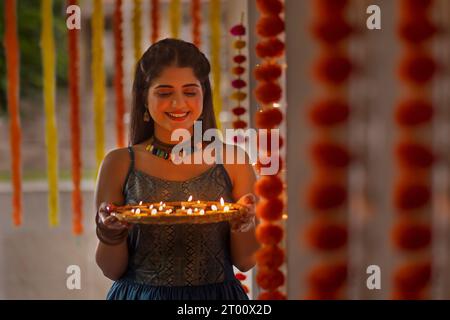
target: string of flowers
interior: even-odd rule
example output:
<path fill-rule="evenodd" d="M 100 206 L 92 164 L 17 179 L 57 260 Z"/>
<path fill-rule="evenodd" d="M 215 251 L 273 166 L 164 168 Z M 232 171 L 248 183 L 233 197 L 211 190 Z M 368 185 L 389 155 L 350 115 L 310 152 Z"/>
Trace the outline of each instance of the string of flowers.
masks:
<path fill-rule="evenodd" d="M 182 19 L 181 12 L 181 4 L 180 0 L 171 0 L 170 5 L 169 13 L 170 15 L 170 20 L 169 18 L 170 24 L 170 28 L 171 34 L 173 38 L 179 38 L 181 19 Z"/>
<path fill-rule="evenodd" d="M 79 70 L 79 57 L 78 34 L 78 29 L 68 29 L 68 51 L 69 59 L 68 78 L 69 88 L 70 110 L 71 136 L 72 174 L 72 182 L 73 186 L 72 197 L 73 223 L 73 232 L 75 235 L 79 235 L 83 233 L 83 229 L 82 220 L 83 216 L 82 207 L 83 205 L 81 189 L 81 171 L 82 167 L 81 158 L 81 146 L 80 113 Z M 78 4 L 78 0 L 68 0 L 68 4 L 69 6 Z"/>
<path fill-rule="evenodd" d="M 211 68 L 213 81 L 213 99 L 214 111 L 216 119 L 216 123 L 219 130 L 221 129 L 220 114 L 222 110 L 221 80 L 221 71 L 220 52 L 221 48 L 220 13 L 221 11 L 220 0 L 210 0 L 210 16 L 211 44 Z"/>
<path fill-rule="evenodd" d="M 250 292 L 250 291 L 247 285 L 244 284 L 243 281 L 247 280 L 247 276 L 244 274 L 239 272 L 235 274 L 235 278 L 240 282 L 243 289 L 246 294 L 249 294 Z"/>
<path fill-rule="evenodd" d="M 314 169 L 312 176 L 312 181 L 308 186 L 306 196 L 306 203 L 313 214 L 312 221 L 306 228 L 306 241 L 310 248 L 321 257 L 315 262 L 306 275 L 307 299 L 339 299 L 345 296 L 344 291 L 347 280 L 347 262 L 346 258 L 347 242 L 346 210 L 347 204 L 347 187 L 346 183 L 347 171 L 351 159 L 348 147 L 342 140 L 349 117 L 349 108 L 345 91 L 350 76 L 352 64 L 346 51 L 345 41 L 350 36 L 352 29 L 346 18 L 346 11 L 350 2 L 346 0 L 333 1 L 323 0 L 316 0 L 313 7 L 313 19 L 310 30 L 313 37 L 320 46 L 320 53 L 314 64 L 314 76 L 323 94 L 313 102 L 309 112 L 311 123 L 315 130 L 316 135 L 309 148 L 309 152 Z"/>
<path fill-rule="evenodd" d="M 160 17 L 159 12 L 160 8 L 160 4 L 159 0 L 152 0 L 151 5 L 151 9 L 150 16 L 152 28 L 151 35 L 151 43 L 153 43 L 157 42 L 159 38 L 160 28 Z"/>
<path fill-rule="evenodd" d="M 201 5 L 200 0 L 192 0 L 191 6 L 192 26 L 192 36 L 194 45 L 198 47 L 199 49 L 201 46 Z"/>
<path fill-rule="evenodd" d="M 114 34 L 115 58 L 115 66 L 116 74 L 115 72 L 114 82 L 116 101 L 116 139 L 118 147 L 125 147 L 125 129 L 124 125 L 125 103 L 123 80 L 124 75 L 123 64 L 123 38 L 122 34 L 123 26 L 122 0 L 115 0 L 114 21 L 114 26 L 113 30 Z"/>
<path fill-rule="evenodd" d="M 103 36 L 104 30 L 103 5 L 101 0 L 94 0 L 93 5 L 92 30 L 93 34 L 92 39 L 92 51 L 91 74 L 93 85 L 94 120 L 96 155 L 97 171 L 104 156 L 105 144 L 104 128 L 105 118 L 105 75 L 103 66 L 104 62 Z"/>
<path fill-rule="evenodd" d="M 48 213 L 50 226 L 56 226 L 59 224 L 58 209 L 59 204 L 58 193 L 58 133 L 56 125 L 55 104 L 55 50 L 53 30 L 53 21 L 52 0 L 43 0 L 41 3 L 41 20 L 42 24 L 41 35 L 41 46 L 43 70 L 43 84 L 44 96 L 45 118 L 45 129 L 47 152 L 48 195 Z"/>
<path fill-rule="evenodd" d="M 12 186 L 13 193 L 12 202 L 13 213 L 12 211 L 12 217 L 14 225 L 19 226 L 22 222 L 22 190 L 21 147 L 21 131 L 19 107 L 19 43 L 17 29 L 16 0 L 5 1 L 5 10 L 4 15 L 5 23 L 4 38 L 7 75 L 7 100 L 9 119 L 11 158 Z"/>
<path fill-rule="evenodd" d="M 285 260 L 285 253 L 280 244 L 284 235 L 284 230 L 282 226 L 282 218 L 285 205 L 283 197 L 284 185 L 281 174 L 281 163 L 277 174 L 260 176 L 255 185 L 255 192 L 260 198 L 256 210 L 257 216 L 261 221 L 256 230 L 256 236 L 262 247 L 256 252 L 257 270 L 256 282 L 262 290 L 257 299 L 286 299 L 286 295 L 279 290 L 285 283 L 284 273 L 280 269 Z M 281 16 L 284 11 L 284 5 L 282 1 L 276 0 L 257 0 L 256 4 L 261 15 L 256 25 L 256 31 L 260 39 L 256 46 L 256 53 L 262 60 L 261 65 L 256 68 L 254 75 L 258 83 L 255 92 L 255 96 L 261 108 L 256 114 L 255 120 L 257 129 L 274 129 L 279 127 L 283 120 L 283 115 L 278 105 L 282 98 L 282 89 L 279 83 L 279 79 L 282 74 L 282 69 L 278 59 L 282 57 L 284 52 L 284 43 L 278 38 L 284 31 L 284 22 Z M 277 155 L 281 159 L 280 150 L 276 150 L 270 142 L 265 145 L 260 143 L 261 147 L 266 147 L 265 153 L 269 155 Z M 262 164 L 260 154 L 256 168 L 260 171 Z M 267 141 L 271 141 L 271 134 L 267 134 Z M 238 44 L 237 49 L 242 46 Z"/>
<path fill-rule="evenodd" d="M 132 23 L 133 29 L 133 36 L 134 54 L 135 62 L 136 62 L 140 59 L 142 52 L 141 44 L 142 34 L 142 24 L 141 20 L 142 12 L 142 0 L 134 0 Z"/>
<path fill-rule="evenodd" d="M 242 79 L 242 75 L 244 74 L 246 70 L 243 64 L 246 60 L 246 56 L 243 54 L 242 49 L 246 47 L 246 43 L 243 38 L 246 33 L 246 29 L 243 23 L 243 15 L 242 13 L 241 23 L 236 25 L 232 27 L 230 31 L 231 35 L 238 38 L 237 41 L 239 44 L 237 46 L 235 42 L 235 47 L 238 47 L 237 52 L 233 59 L 236 66 L 233 66 L 232 73 L 236 78 L 232 80 L 231 84 L 233 88 L 233 94 L 239 95 L 245 93 L 244 88 L 247 87 L 247 83 Z M 238 100 L 238 105 L 233 108 L 232 111 L 236 118 L 233 122 L 233 129 L 244 129 L 248 127 L 248 123 L 241 118 L 247 113 L 246 108 L 242 105 L 242 101 Z M 236 144 L 240 141 L 240 137 L 235 135 L 234 139 Z"/>
<path fill-rule="evenodd" d="M 400 5 L 400 13 L 398 25 L 398 35 L 404 44 L 404 52 L 399 65 L 399 76 L 405 90 L 405 94 L 400 101 L 396 108 L 395 115 L 399 136 L 395 146 L 395 156 L 399 173 L 395 182 L 393 198 L 395 209 L 398 215 L 395 220 L 392 232 L 394 246 L 401 254 L 401 262 L 393 269 L 392 299 L 420 299 L 429 297 L 428 287 L 431 281 L 431 273 L 430 248 L 432 235 L 430 222 L 432 190 L 430 185 L 433 165 L 435 161 L 435 156 L 425 132 L 428 128 L 430 131 L 434 112 L 429 90 L 434 76 L 437 70 L 437 64 L 430 50 L 430 41 L 436 33 L 438 29 L 431 19 L 431 10 L 433 1 L 423 1 L 401 0 Z"/>

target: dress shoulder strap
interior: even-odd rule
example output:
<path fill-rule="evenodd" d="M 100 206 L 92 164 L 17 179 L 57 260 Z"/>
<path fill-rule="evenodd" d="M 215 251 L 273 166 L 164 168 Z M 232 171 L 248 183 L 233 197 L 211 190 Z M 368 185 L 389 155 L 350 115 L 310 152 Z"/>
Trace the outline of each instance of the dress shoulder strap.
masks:
<path fill-rule="evenodd" d="M 134 152 L 132 146 L 129 146 L 128 149 L 130 157 L 131 162 L 130 164 L 130 168 L 134 168 L 134 164 L 135 160 Z"/>
<path fill-rule="evenodd" d="M 129 169 L 122 188 L 122 193 L 125 195 L 126 188 L 129 177 L 131 173 L 134 169 L 135 163 L 135 159 L 134 152 L 132 148 L 132 146 L 128 146 L 128 150 L 130 157 L 130 164 Z"/>

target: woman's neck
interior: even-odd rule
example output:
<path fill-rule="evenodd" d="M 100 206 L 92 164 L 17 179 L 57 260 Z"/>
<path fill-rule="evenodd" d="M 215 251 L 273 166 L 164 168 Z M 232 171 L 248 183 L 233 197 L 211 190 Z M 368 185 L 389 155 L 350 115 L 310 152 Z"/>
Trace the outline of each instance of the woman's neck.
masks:
<path fill-rule="evenodd" d="M 160 141 L 166 144 L 174 145 L 178 143 L 177 141 L 172 141 L 171 138 L 172 132 L 169 131 L 162 128 L 158 126 L 155 126 L 154 133 L 155 137 Z M 192 129 L 189 130 L 191 135 L 192 137 Z"/>

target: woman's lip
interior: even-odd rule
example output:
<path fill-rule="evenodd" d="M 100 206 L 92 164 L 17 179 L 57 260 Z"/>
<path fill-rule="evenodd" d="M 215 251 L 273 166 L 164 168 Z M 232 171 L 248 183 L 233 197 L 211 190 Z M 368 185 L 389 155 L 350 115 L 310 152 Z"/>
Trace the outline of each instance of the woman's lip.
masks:
<path fill-rule="evenodd" d="M 180 122 L 185 120 L 185 118 L 186 120 L 188 116 L 190 112 L 190 111 L 186 112 L 165 112 L 165 113 L 172 121 L 176 121 Z M 175 114 L 177 115 L 182 114 L 186 114 L 185 116 L 178 118 L 170 116 L 170 114 Z"/>

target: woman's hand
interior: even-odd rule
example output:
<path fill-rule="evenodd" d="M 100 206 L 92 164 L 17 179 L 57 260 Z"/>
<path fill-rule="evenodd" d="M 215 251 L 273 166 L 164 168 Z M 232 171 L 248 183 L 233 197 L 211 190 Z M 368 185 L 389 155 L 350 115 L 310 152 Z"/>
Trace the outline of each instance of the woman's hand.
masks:
<path fill-rule="evenodd" d="M 103 226 L 109 229 L 114 230 L 121 230 L 129 228 L 130 225 L 128 223 L 119 221 L 118 218 L 110 214 L 115 211 L 113 210 L 115 209 L 115 205 L 104 202 L 100 205 L 98 212 L 99 219 L 98 223 L 103 224 Z"/>
<path fill-rule="evenodd" d="M 237 202 L 247 208 L 246 214 L 230 221 L 231 231 L 236 232 L 247 232 L 255 226 L 255 215 L 256 199 L 255 194 L 249 193 L 240 198 Z"/>
<path fill-rule="evenodd" d="M 98 237 L 100 241 L 106 244 L 111 245 L 116 245 L 122 243 L 126 238 L 128 233 L 128 229 L 132 226 L 128 223 L 119 221 L 119 219 L 110 213 L 114 212 L 115 205 L 104 202 L 99 207 L 96 219 L 97 228 L 96 231 Z"/>

